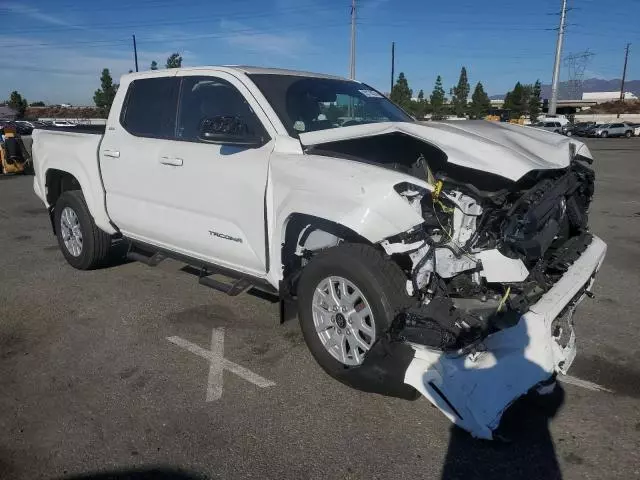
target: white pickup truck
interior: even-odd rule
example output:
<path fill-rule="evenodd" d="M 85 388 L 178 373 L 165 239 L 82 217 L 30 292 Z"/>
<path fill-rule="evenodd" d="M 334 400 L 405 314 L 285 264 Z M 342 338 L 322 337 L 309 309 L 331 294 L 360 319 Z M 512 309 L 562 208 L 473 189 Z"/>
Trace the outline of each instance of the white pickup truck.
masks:
<path fill-rule="evenodd" d="M 197 268 L 201 283 L 234 296 L 254 287 L 280 297 L 283 318 L 295 305 L 304 337 L 316 361 L 333 377 L 358 389 L 409 398 L 424 395 L 454 422 L 478 437 L 491 438 L 505 409 L 521 395 L 552 382 L 557 372 L 566 372 L 576 352 L 572 312 L 589 291 L 606 252 L 606 244 L 588 231 L 588 211 L 595 183 L 590 150 L 579 141 L 533 129 L 487 122 L 418 123 L 370 86 L 354 81 L 311 73 L 235 66 L 179 69 L 124 75 L 104 131 L 79 127 L 34 131 L 35 192 L 48 208 L 61 250 L 71 266 L 84 270 L 102 265 L 114 240 L 127 241 L 130 258 L 153 265 L 170 256 Z"/>

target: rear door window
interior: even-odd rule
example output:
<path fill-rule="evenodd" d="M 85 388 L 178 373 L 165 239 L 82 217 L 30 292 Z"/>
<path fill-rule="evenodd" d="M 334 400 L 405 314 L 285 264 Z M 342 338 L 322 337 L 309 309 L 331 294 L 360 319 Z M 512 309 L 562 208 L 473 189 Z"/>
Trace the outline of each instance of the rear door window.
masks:
<path fill-rule="evenodd" d="M 158 77 L 135 80 L 130 84 L 120 120 L 123 127 L 130 133 L 137 136 L 145 137 L 170 139 L 175 137 L 177 103 L 179 90 L 179 80 L 175 77 Z"/>

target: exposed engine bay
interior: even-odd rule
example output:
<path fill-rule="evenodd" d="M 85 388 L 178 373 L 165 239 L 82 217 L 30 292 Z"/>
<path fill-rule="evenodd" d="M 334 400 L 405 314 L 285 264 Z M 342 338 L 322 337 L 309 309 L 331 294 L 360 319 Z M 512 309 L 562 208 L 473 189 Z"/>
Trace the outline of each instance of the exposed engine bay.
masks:
<path fill-rule="evenodd" d="M 566 374 L 577 353 L 573 312 L 591 292 L 595 276 L 605 259 L 606 243 L 588 231 L 588 212 L 594 191 L 593 157 L 587 146 L 576 140 L 520 126 L 473 121 L 449 123 L 399 123 L 363 125 L 299 135 L 306 153 L 343 159 L 395 171 L 383 203 L 398 213 L 402 228 L 377 238 L 376 244 L 403 270 L 408 301 L 398 308 L 384 336 L 378 340 L 358 368 L 340 370 L 340 380 L 359 389 L 408 399 L 417 391 L 457 425 L 479 438 L 492 439 L 505 410 L 522 395 L 548 389 L 557 374 Z M 318 237 L 313 246 L 336 245 L 327 240 Z M 378 171 L 367 179 L 384 178 L 386 172 Z M 372 171 L 362 168 L 363 176 Z"/>
<path fill-rule="evenodd" d="M 410 142 L 405 135 L 390 134 L 382 143 L 379 137 L 321 145 L 316 152 L 377 164 L 407 173 L 427 183 L 430 190 L 407 181 L 396 185 L 395 190 L 424 218 L 424 223 L 381 242 L 383 248 L 407 273 L 407 293 L 416 299 L 416 307 L 405 311 L 395 320 L 391 334 L 398 339 L 447 351 L 467 350 L 492 333 L 515 324 L 523 314 L 547 292 L 588 246 L 592 238 L 588 231 L 588 210 L 594 191 L 594 172 L 588 165 L 591 160 L 577 156 L 572 148 L 569 167 L 561 169 L 533 170 L 515 182 L 495 175 L 447 164 L 446 157 L 440 150 L 422 142 Z M 389 163 L 390 149 L 405 155 L 414 155 L 412 160 Z M 363 161 L 354 153 L 365 156 Z"/>

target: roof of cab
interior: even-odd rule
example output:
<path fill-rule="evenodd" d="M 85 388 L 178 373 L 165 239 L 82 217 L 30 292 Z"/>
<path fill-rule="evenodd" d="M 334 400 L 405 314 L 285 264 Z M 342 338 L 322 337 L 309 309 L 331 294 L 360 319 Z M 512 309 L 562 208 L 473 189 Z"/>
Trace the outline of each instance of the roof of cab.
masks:
<path fill-rule="evenodd" d="M 311 72 L 292 70 L 272 68 L 238 65 L 225 65 L 223 66 L 211 66 L 185 67 L 166 70 L 168 69 L 129 73 L 123 76 L 123 78 L 131 79 L 158 76 L 166 76 L 170 73 L 174 75 L 181 71 L 220 71 L 230 73 L 254 74 L 273 75 L 283 75 L 346 80 L 344 77 Z"/>

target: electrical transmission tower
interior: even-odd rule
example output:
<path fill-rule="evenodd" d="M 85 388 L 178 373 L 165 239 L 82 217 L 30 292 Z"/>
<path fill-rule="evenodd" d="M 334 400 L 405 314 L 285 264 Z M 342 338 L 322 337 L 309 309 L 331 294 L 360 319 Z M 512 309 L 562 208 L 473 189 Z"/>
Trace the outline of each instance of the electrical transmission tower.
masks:
<path fill-rule="evenodd" d="M 566 93 L 569 100 L 578 100 L 582 98 L 583 81 L 584 73 L 589 62 L 594 54 L 587 49 L 584 51 L 567 55 L 564 59 L 564 64 L 567 69 L 568 74 L 567 91 Z"/>

